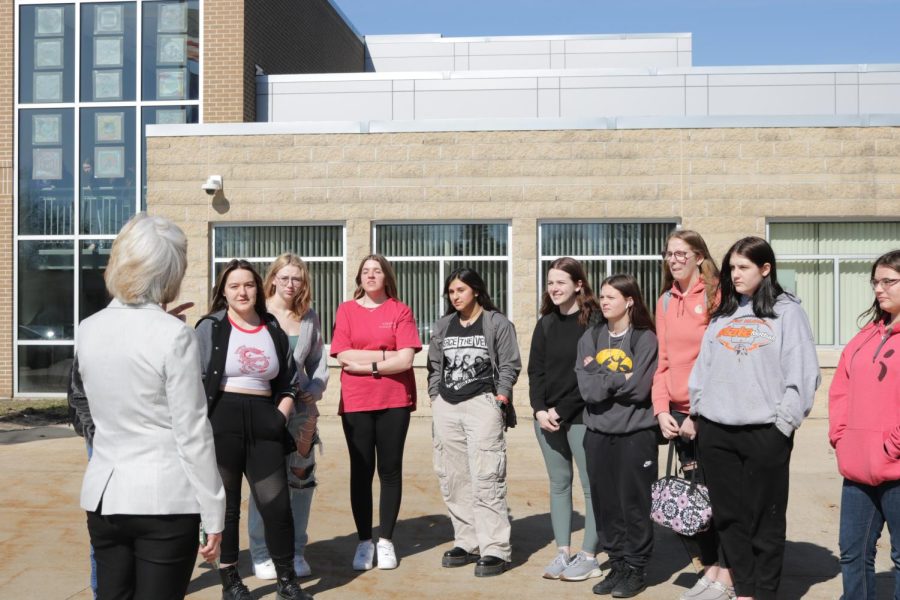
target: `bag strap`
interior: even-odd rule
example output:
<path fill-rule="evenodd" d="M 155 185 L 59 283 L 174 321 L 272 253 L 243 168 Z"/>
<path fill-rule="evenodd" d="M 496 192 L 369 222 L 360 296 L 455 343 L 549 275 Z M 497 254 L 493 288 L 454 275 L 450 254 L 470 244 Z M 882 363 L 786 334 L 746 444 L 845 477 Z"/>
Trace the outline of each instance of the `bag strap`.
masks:
<path fill-rule="evenodd" d="M 666 470 L 666 477 L 670 477 L 673 475 L 673 463 L 675 454 L 675 440 L 670 438 L 669 443 L 668 454 Z M 674 474 L 677 475 L 677 472 Z"/>

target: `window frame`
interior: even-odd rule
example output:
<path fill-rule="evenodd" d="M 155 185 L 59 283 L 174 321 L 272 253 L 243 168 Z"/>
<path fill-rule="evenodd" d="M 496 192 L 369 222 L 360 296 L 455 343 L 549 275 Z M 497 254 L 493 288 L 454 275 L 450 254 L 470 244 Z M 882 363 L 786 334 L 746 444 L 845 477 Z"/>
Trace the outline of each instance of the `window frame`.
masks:
<path fill-rule="evenodd" d="M 674 230 L 682 230 L 682 224 L 680 218 L 644 218 L 634 219 L 624 218 L 602 219 L 549 219 L 537 219 L 537 287 L 535 311 L 535 315 L 539 316 L 545 285 L 546 274 L 543 269 L 543 262 L 552 261 L 563 256 L 569 256 L 581 262 L 602 260 L 606 262 L 606 269 L 608 273 L 612 272 L 612 262 L 617 260 L 658 261 L 662 260 L 659 253 L 651 255 L 544 255 L 542 249 L 544 225 L 563 224 L 585 225 L 606 224 L 669 224 L 674 225 Z M 591 282 L 595 294 L 599 294 L 599 282 Z M 648 308 L 652 313 L 656 307 L 648 304 Z"/>
<path fill-rule="evenodd" d="M 205 1 L 197 0 L 199 53 L 198 58 L 199 79 L 197 100 L 142 100 L 141 77 L 143 62 L 143 3 L 157 0 L 14 0 L 12 8 L 13 12 L 13 137 L 15 141 L 12 154 L 13 251 L 12 256 L 13 299 L 12 318 L 12 397 L 17 398 L 58 398 L 66 396 L 61 392 L 20 392 L 19 368 L 19 348 L 25 346 L 74 346 L 80 324 L 81 254 L 83 242 L 94 240 L 114 240 L 117 234 L 81 234 L 81 165 L 83 161 L 81 150 L 81 109 L 113 108 L 130 108 L 134 110 L 135 152 L 135 213 L 143 210 L 143 184 L 144 138 L 142 128 L 143 108 L 173 106 L 196 106 L 199 124 L 203 122 L 204 81 L 202 76 L 206 43 L 204 23 Z M 73 191 L 72 234 L 19 234 L 19 135 L 21 110 L 39 110 L 72 110 L 73 116 L 74 174 Z M 73 283 L 73 295 L 72 299 L 74 335 L 72 340 L 19 340 L 19 244 L 26 241 L 71 242 L 74 259 L 72 271 Z M 135 5 L 135 99 L 131 101 L 81 101 L 81 75 L 82 5 L 103 3 L 130 4 Z M 20 70 L 20 17 L 23 6 L 72 6 L 75 14 L 72 34 L 74 41 L 74 79 L 73 102 L 20 102 L 20 86 L 22 74 Z"/>
<path fill-rule="evenodd" d="M 438 262 L 439 267 L 438 288 L 436 314 L 440 315 L 445 312 L 445 303 L 443 293 L 443 284 L 447 275 L 446 262 L 463 260 L 480 261 L 506 261 L 506 278 L 507 293 L 504 302 L 506 309 L 506 317 L 513 320 L 513 293 L 512 256 L 513 231 L 511 219 L 452 219 L 436 220 L 432 219 L 414 220 L 372 220 L 371 225 L 371 247 L 372 253 L 378 253 L 378 227 L 382 226 L 397 225 L 441 226 L 448 225 L 506 225 L 506 256 L 492 255 L 462 256 L 443 255 L 439 256 L 396 256 L 383 254 L 391 263 L 425 261 Z"/>
<path fill-rule="evenodd" d="M 852 261 L 867 261 L 871 263 L 882 253 L 875 253 L 869 254 L 864 253 L 844 254 L 786 254 L 776 253 L 777 262 L 808 261 L 832 261 L 832 277 L 834 282 L 832 292 L 833 308 L 832 313 L 831 334 L 834 341 L 832 344 L 816 344 L 816 349 L 841 351 L 846 345 L 840 342 L 841 336 L 840 324 L 841 298 L 840 265 L 841 260 Z M 847 218 L 833 217 L 775 217 L 766 219 L 765 238 L 767 242 L 772 243 L 771 228 L 772 224 L 821 224 L 850 222 L 855 223 L 874 223 L 885 222 L 884 218 L 870 217 L 853 217 L 851 222 Z"/>
<path fill-rule="evenodd" d="M 209 237 L 209 277 L 208 300 L 212 293 L 215 283 L 216 264 L 225 263 L 235 258 L 249 259 L 253 262 L 273 262 L 278 256 L 253 257 L 241 256 L 231 256 L 217 259 L 215 252 L 216 230 L 225 228 L 268 227 L 274 226 L 281 227 L 305 227 L 309 228 L 325 226 L 341 228 L 341 255 L 337 257 L 314 257 L 300 256 L 306 263 L 340 263 L 340 281 L 341 299 L 338 304 L 346 299 L 347 267 L 347 221 L 231 221 L 227 222 L 211 222 Z M 324 345 L 326 355 L 329 354 L 330 342 Z M 265 278 L 265 273 L 260 273 L 261 278 Z M 320 313 L 320 322 L 322 317 Z"/>

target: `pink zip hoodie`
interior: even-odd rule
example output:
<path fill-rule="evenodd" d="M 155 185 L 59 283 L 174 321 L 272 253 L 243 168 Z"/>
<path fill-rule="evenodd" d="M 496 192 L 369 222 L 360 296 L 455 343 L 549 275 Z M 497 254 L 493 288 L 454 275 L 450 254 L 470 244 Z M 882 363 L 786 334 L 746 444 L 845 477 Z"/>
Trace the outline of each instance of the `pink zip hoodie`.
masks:
<path fill-rule="evenodd" d="M 875 486 L 887 481 L 900 480 L 900 327 L 888 328 L 882 323 L 868 325 L 853 338 L 843 351 L 829 391 L 829 440 L 836 451 L 839 471 L 846 478 L 855 482 Z"/>
<path fill-rule="evenodd" d="M 702 339 L 708 325 L 707 306 L 704 281 L 700 277 L 695 285 L 685 294 L 673 283 L 667 309 L 663 310 L 665 294 L 658 299 L 656 311 L 656 327 L 659 343 L 658 366 L 653 380 L 652 401 L 655 416 L 662 412 L 679 411 L 687 414 L 690 410 L 690 401 L 688 389 L 688 380 L 695 361 L 699 355 Z"/>

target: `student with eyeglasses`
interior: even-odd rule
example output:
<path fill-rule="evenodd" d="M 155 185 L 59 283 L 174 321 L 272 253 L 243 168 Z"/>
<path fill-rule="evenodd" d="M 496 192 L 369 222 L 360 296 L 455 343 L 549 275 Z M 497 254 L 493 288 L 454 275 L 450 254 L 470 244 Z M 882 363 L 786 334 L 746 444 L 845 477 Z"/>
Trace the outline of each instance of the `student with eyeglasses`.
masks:
<path fill-rule="evenodd" d="M 724 256 L 720 278 L 721 299 L 702 340 L 700 352 L 689 378 L 690 414 L 695 419 L 699 451 L 712 505 L 713 522 L 732 576 L 737 599 L 775 600 L 780 581 L 785 543 L 790 460 L 795 432 L 811 410 L 820 375 L 813 332 L 798 298 L 784 291 L 778 282 L 775 253 L 769 244 L 759 237 L 746 237 L 734 243 Z"/>
<path fill-rule="evenodd" d="M 877 543 L 886 522 L 890 536 L 891 555 L 895 566 L 893 598 L 900 597 L 900 457 L 900 282 L 900 249 L 883 254 L 873 263 L 871 278 L 875 301 L 860 317 L 868 321 L 859 333 L 851 339 L 843 351 L 829 391 L 829 441 L 835 449 L 839 471 L 844 478 L 842 490 L 839 541 L 844 599 L 874 600 L 876 592 L 874 563 Z"/>
<path fill-rule="evenodd" d="M 276 318 L 288 338 L 299 375 L 295 409 L 288 422 L 288 430 L 296 446 L 287 459 L 287 476 L 294 527 L 294 569 L 299 578 L 311 576 L 311 569 L 304 555 L 308 539 L 307 528 L 316 484 L 314 443 L 317 439 L 317 423 L 319 412 L 316 403 L 320 400 L 328 382 L 327 357 L 324 353 L 320 321 L 312 306 L 313 299 L 310 273 L 306 263 L 295 254 L 284 253 L 269 266 L 263 285 L 267 311 Z M 261 579 L 276 579 L 277 573 L 266 546 L 264 526 L 255 501 L 251 495 L 248 510 L 248 529 L 250 550 L 255 576 Z"/>
<path fill-rule="evenodd" d="M 668 236 L 663 256 L 663 275 L 662 292 L 656 305 L 656 324 L 659 347 L 658 365 L 653 382 L 652 395 L 654 412 L 664 437 L 674 441 L 684 472 L 694 471 L 701 480 L 703 471 L 698 465 L 695 447 L 696 428 L 694 420 L 690 415 L 690 399 L 688 389 L 688 379 L 701 348 L 701 343 L 712 313 L 718 305 L 719 271 L 702 236 L 693 230 L 675 230 Z M 718 538 L 713 527 L 694 536 L 680 537 L 691 555 L 702 564 L 703 572 L 693 587 L 680 596 L 681 600 L 727 600 L 733 592 L 730 570 L 720 565 Z"/>

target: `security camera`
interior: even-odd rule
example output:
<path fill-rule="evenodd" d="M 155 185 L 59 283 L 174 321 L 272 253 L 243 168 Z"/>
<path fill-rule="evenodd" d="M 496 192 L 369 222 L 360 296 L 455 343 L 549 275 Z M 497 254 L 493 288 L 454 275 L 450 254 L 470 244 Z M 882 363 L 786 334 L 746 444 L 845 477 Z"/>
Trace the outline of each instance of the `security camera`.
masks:
<path fill-rule="evenodd" d="M 212 175 L 208 177 L 205 183 L 202 184 L 201 187 L 207 194 L 211 196 L 222 189 L 223 185 L 223 179 L 221 175 Z"/>

